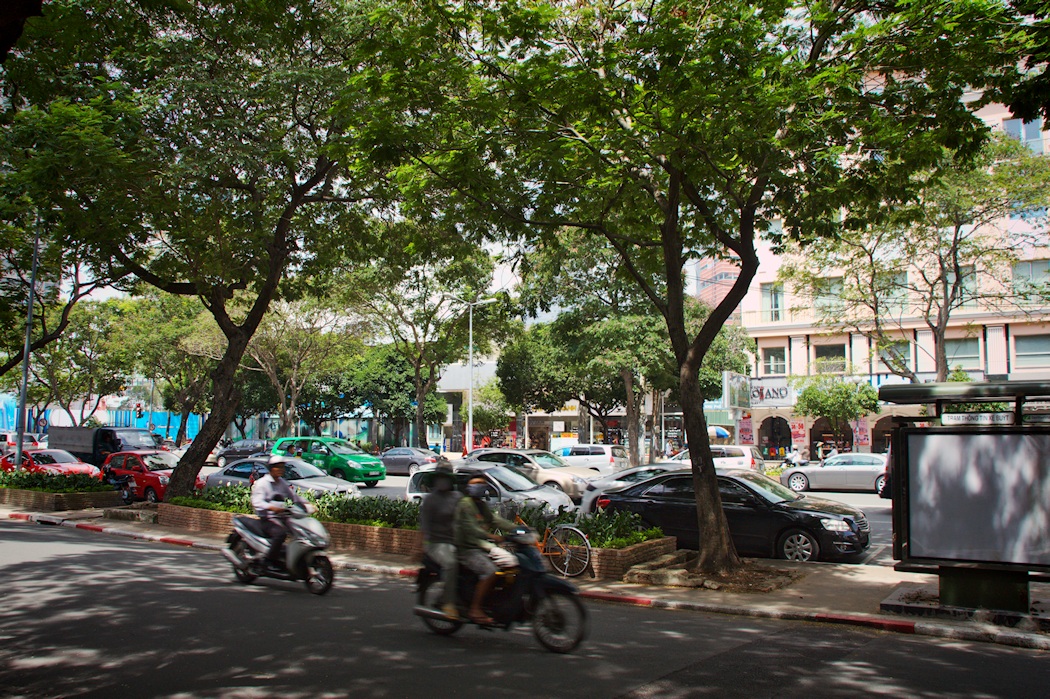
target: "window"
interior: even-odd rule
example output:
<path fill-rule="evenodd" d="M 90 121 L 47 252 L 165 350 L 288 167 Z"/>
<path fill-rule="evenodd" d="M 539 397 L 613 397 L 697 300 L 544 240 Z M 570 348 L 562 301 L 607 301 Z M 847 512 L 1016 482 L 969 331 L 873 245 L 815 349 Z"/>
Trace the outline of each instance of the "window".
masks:
<path fill-rule="evenodd" d="M 1015 337 L 1015 357 L 1014 368 L 1018 369 L 1050 366 L 1050 335 L 1029 335 Z"/>
<path fill-rule="evenodd" d="M 754 504 L 754 498 L 751 493 L 741 486 L 728 480 L 720 479 L 718 480 L 721 500 L 723 504 L 740 505 Z"/>
<path fill-rule="evenodd" d="M 841 277 L 837 277 L 819 280 L 815 290 L 814 307 L 818 314 L 825 316 L 840 316 L 844 309 L 843 292 L 843 281 Z"/>
<path fill-rule="evenodd" d="M 1013 270 L 1013 287 L 1016 294 L 1027 295 L 1047 290 L 1050 279 L 1050 260 L 1032 260 L 1015 263 Z"/>
<path fill-rule="evenodd" d="M 680 477 L 668 479 L 651 487 L 646 493 L 646 495 L 656 497 L 682 499 L 686 498 L 691 499 L 695 498 L 693 486 L 691 477 Z"/>
<path fill-rule="evenodd" d="M 784 297 L 783 284 L 779 282 L 764 284 L 760 285 L 761 296 L 762 312 L 761 317 L 764 322 L 776 322 L 783 319 Z"/>
<path fill-rule="evenodd" d="M 816 369 L 818 373 L 841 373 L 845 371 L 846 367 L 845 344 L 831 344 L 829 345 L 818 345 L 814 348 Z"/>
<path fill-rule="evenodd" d="M 965 338 L 963 339 L 950 339 L 945 341 L 945 349 L 949 370 L 959 367 L 965 370 L 977 370 L 981 369 L 979 346 L 978 338 Z"/>
<path fill-rule="evenodd" d="M 972 307 L 976 304 L 977 296 L 977 283 L 976 274 L 973 266 L 966 265 L 960 268 L 962 278 L 959 291 L 959 297 L 956 302 L 960 307 Z M 954 285 L 956 280 L 955 272 L 949 271 L 946 276 L 946 281 L 949 286 Z"/>
<path fill-rule="evenodd" d="M 786 374 L 786 347 L 771 347 L 762 349 L 763 373 L 766 375 L 779 375 Z"/>
<path fill-rule="evenodd" d="M 906 314 L 908 310 L 908 281 L 906 272 L 900 272 L 893 275 L 885 281 L 885 296 L 884 300 L 885 310 L 894 316 L 898 317 Z"/>
<path fill-rule="evenodd" d="M 890 361 L 899 363 L 902 362 L 906 368 L 912 368 L 911 346 L 909 342 L 904 340 L 887 342 L 878 352 L 880 360 L 880 371 L 892 372 Z"/>
<path fill-rule="evenodd" d="M 1044 146 L 1042 134 L 1043 123 L 1041 117 L 1033 121 L 1024 122 L 1020 119 L 1011 119 L 1003 121 L 1003 127 L 1005 132 L 1014 138 L 1021 141 L 1033 152 L 1039 154 L 1044 153 Z"/>
<path fill-rule="evenodd" d="M 245 478 L 249 477 L 254 466 L 256 466 L 257 462 L 246 461 L 237 464 L 226 471 L 227 475 Z"/>

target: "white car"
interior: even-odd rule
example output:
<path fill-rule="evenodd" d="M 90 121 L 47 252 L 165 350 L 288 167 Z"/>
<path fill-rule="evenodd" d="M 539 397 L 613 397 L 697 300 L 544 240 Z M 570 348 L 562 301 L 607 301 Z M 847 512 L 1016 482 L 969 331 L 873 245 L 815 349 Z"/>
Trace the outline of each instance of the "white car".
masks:
<path fill-rule="evenodd" d="M 571 466 L 580 466 L 597 469 L 601 474 L 606 476 L 625 469 L 629 467 L 629 456 L 625 447 L 620 445 L 600 444 L 578 444 L 564 447 L 554 452 L 561 460 Z"/>
<path fill-rule="evenodd" d="M 715 467 L 722 469 L 741 468 L 764 472 L 765 462 L 758 448 L 751 445 L 710 445 Z M 672 457 L 667 461 L 683 463 L 688 466 L 690 462 L 689 450 L 687 449 Z"/>

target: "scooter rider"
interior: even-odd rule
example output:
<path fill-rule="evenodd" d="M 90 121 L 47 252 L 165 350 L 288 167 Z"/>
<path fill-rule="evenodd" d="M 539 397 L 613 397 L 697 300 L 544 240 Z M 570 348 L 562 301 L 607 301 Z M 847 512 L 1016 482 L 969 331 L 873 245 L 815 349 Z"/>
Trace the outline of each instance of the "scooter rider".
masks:
<path fill-rule="evenodd" d="M 277 569 L 282 567 L 279 556 L 283 544 L 289 532 L 286 516 L 287 512 L 286 501 L 290 500 L 310 510 L 314 509 L 301 498 L 284 478 L 286 457 L 276 455 L 271 457 L 268 463 L 268 474 L 259 479 L 252 485 L 251 500 L 253 508 L 262 521 L 262 525 L 266 536 L 272 541 L 267 557 L 268 562 Z"/>
<path fill-rule="evenodd" d="M 498 568 L 487 553 L 494 546 L 493 541 L 503 540 L 491 531 L 497 527 L 509 532 L 516 525 L 492 512 L 483 499 L 489 486 L 483 478 L 473 478 L 467 483 L 466 496 L 457 503 L 455 515 L 455 539 L 460 561 L 479 577 L 468 616 L 472 622 L 485 625 L 492 624 L 492 619 L 485 614 L 482 607 L 484 600 L 495 584 L 495 574 Z"/>
<path fill-rule="evenodd" d="M 420 525 L 426 554 L 441 566 L 441 579 L 443 584 L 442 611 L 450 617 L 458 617 L 458 612 L 455 605 L 458 573 L 458 564 L 454 536 L 454 523 L 456 508 L 462 494 L 454 489 L 454 472 L 451 464 L 446 457 L 440 456 L 433 477 L 431 491 L 423 500 L 420 510 Z"/>

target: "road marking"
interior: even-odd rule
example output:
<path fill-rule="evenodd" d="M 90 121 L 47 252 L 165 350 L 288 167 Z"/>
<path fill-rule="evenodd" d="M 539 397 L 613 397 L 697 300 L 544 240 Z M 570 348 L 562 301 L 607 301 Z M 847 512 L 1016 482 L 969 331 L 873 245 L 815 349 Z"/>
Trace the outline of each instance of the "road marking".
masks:
<path fill-rule="evenodd" d="M 871 549 L 869 555 L 864 558 L 860 563 L 861 565 L 865 565 L 869 564 L 872 560 L 884 551 L 887 547 L 887 545 L 880 545 L 876 548 Z"/>

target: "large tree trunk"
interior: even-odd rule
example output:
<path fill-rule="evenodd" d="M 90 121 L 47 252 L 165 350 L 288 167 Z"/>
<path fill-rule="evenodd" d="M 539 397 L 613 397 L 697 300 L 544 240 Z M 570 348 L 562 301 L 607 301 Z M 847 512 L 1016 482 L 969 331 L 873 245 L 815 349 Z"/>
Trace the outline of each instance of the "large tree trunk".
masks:
<path fill-rule="evenodd" d="M 628 443 L 629 462 L 632 467 L 640 465 L 639 440 L 639 426 L 640 420 L 639 399 L 635 392 L 635 384 L 633 371 L 629 369 L 621 369 L 621 376 L 624 382 L 626 395 L 626 418 L 628 429 L 627 439 Z"/>

